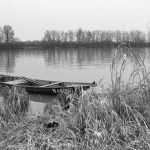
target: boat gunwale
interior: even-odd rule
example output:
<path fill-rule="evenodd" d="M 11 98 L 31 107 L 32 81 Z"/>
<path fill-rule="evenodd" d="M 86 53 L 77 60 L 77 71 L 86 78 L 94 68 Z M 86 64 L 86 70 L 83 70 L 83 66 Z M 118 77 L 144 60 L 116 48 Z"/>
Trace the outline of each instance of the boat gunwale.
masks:
<path fill-rule="evenodd" d="M 64 85 L 66 86 L 60 85 L 56 85 L 58 86 L 54 85 L 46 87 L 43 87 L 39 85 L 31 85 L 33 86 L 20 84 L 13 85 L 6 82 L 4 82 L 0 81 L 0 85 L 1 84 L 9 86 L 16 86 L 25 88 L 29 88 L 42 89 L 62 89 L 77 88 L 87 88 L 96 86 L 96 84 L 83 82 L 67 82 L 55 81 L 43 80 L 37 79 L 33 79 L 33 80 L 41 82 L 43 81 L 44 82 L 50 82 L 54 83 L 57 82 L 61 82 L 63 85 L 63 83 L 67 84 L 71 84 L 69 85 Z M 0 77 L 12 77 L 20 79 L 23 79 L 20 77 L 16 76 L 4 75 L 0 75 Z"/>

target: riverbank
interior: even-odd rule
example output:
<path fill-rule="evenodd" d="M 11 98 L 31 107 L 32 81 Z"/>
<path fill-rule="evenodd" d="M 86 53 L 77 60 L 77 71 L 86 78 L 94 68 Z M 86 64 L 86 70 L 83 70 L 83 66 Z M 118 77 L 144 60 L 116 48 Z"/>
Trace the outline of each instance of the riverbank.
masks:
<path fill-rule="evenodd" d="M 137 57 L 131 49 L 131 53 L 135 62 L 136 67 L 131 74 L 127 83 L 122 78 L 124 72 L 126 61 L 127 61 L 122 52 L 122 47 L 114 55 L 111 67 L 111 81 L 107 83 L 101 81 L 98 87 L 85 92 L 80 96 L 76 95 L 76 93 L 67 95 L 63 94 L 59 97 L 60 99 L 58 105 L 53 105 L 47 104 L 42 115 L 28 114 L 29 98 L 24 89 L 8 89 L 7 87 L 1 88 L 1 109 L 0 116 L 1 120 L 0 124 L 1 128 L 0 133 L 0 148 L 3 149 L 40 149 L 44 150 L 49 149 L 77 149 L 103 149 L 121 149 L 150 149 L 150 105 L 149 100 L 150 96 L 149 91 L 150 91 L 149 82 L 149 72 L 147 72 L 142 60 Z M 69 107 L 64 110 L 64 105 Z M 117 64 L 121 61 L 121 65 Z"/>
<path fill-rule="evenodd" d="M 0 44 L 0 50 L 21 49 L 27 49 L 25 50 L 32 49 L 50 49 L 68 49 L 74 49 L 85 48 L 83 49 L 92 48 L 119 48 L 117 47 L 123 43 L 117 43 L 112 41 L 94 42 L 87 43 L 83 42 L 54 42 L 36 41 L 29 41 L 27 42 L 18 42 L 11 44 L 4 44 L 6 43 Z M 124 44 L 128 47 L 136 48 L 137 47 L 143 48 L 148 47 L 150 47 L 150 43 L 148 42 L 125 42 Z"/>

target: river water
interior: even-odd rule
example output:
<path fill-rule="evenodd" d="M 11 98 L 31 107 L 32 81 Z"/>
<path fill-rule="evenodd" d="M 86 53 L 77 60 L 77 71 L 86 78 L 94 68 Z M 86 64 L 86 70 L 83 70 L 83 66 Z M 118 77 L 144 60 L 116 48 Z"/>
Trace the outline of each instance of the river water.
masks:
<path fill-rule="evenodd" d="M 103 79 L 110 82 L 110 67 L 114 53 L 116 49 L 103 48 L 99 49 L 64 49 L 38 50 L 34 49 L 16 50 L 0 50 L 0 74 L 7 74 L 12 75 L 23 76 L 31 78 L 48 80 L 65 81 L 91 82 L 96 81 Z M 42 97 L 39 95 L 31 95 L 31 105 L 33 112 L 42 111 L 43 103 L 45 104 L 55 98 L 50 98 L 46 96 Z M 134 51 L 140 56 L 145 56 L 145 63 L 147 67 L 150 65 L 150 48 L 136 48 Z M 128 75 L 131 70 L 132 62 L 132 58 L 128 53 L 126 58 L 130 60 L 126 71 L 125 75 Z"/>

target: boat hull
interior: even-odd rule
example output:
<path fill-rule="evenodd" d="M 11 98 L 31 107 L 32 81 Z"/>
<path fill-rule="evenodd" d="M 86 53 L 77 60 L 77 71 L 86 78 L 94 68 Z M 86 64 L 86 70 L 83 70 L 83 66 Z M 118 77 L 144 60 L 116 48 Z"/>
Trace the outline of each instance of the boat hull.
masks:
<path fill-rule="evenodd" d="M 0 84 L 3 85 L 20 87 L 25 88 L 27 92 L 34 93 L 48 94 L 52 95 L 56 95 L 61 92 L 61 91 L 65 89 L 69 90 L 73 92 L 75 91 L 86 90 L 92 87 L 96 86 L 96 84 L 94 83 L 75 82 L 63 82 L 42 80 L 34 79 L 25 78 L 25 77 L 22 78 L 15 76 L 0 75 Z"/>
<path fill-rule="evenodd" d="M 69 90 L 73 92 L 78 91 L 78 92 L 83 89 L 84 90 L 86 90 L 90 88 L 90 86 L 78 87 L 56 87 L 46 88 L 36 87 L 24 86 L 20 86 L 24 88 L 25 88 L 27 92 L 33 93 L 37 93 L 46 94 L 56 95 L 66 89 Z"/>

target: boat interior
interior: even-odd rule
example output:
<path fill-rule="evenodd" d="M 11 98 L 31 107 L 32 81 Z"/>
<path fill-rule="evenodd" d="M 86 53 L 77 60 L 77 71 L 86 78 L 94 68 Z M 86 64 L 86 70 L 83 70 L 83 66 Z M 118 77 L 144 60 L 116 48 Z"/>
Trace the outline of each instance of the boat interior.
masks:
<path fill-rule="evenodd" d="M 53 85 L 57 85 L 61 83 L 61 82 L 48 81 L 36 80 L 31 79 L 24 77 L 7 76 L 1 76 L 0 74 L 0 82 L 10 85 L 21 85 L 34 86 L 38 86 L 45 87 Z"/>
<path fill-rule="evenodd" d="M 72 86 L 76 87 L 80 85 L 81 86 L 85 86 L 89 85 L 88 83 L 84 83 L 68 82 L 52 81 L 41 80 L 37 80 L 24 77 L 20 76 L 22 77 L 10 76 L 4 75 L 0 75 L 0 82 L 8 85 L 15 85 L 30 86 L 37 86 L 42 88 L 51 87 L 55 87 L 55 86 L 59 87 L 63 87 Z"/>

